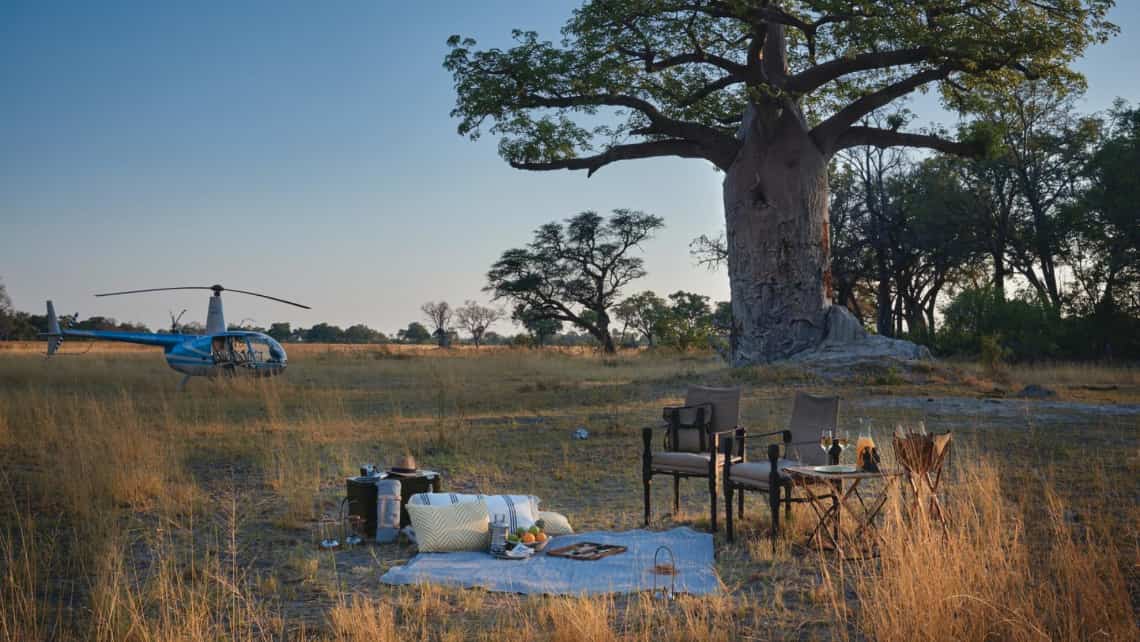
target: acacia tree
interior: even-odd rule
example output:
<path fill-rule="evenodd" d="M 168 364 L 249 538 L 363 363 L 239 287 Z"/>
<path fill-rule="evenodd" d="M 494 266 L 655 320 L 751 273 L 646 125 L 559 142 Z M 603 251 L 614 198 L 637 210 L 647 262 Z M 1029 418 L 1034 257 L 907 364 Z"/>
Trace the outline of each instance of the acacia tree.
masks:
<path fill-rule="evenodd" d="M 493 291 L 495 299 L 507 298 L 516 304 L 516 316 L 528 319 L 546 319 L 573 323 L 595 337 L 608 354 L 616 350 L 611 332 L 609 310 L 615 303 L 622 287 L 646 274 L 642 258 L 628 255 L 664 225 L 661 218 L 636 211 L 617 209 L 607 221 L 595 212 L 584 212 L 566 221 L 565 227 L 559 223 L 549 223 L 536 230 L 534 239 L 527 247 L 507 250 L 489 271 L 487 291 Z"/>
<path fill-rule="evenodd" d="M 430 323 L 435 329 L 431 334 L 437 338 L 438 347 L 449 347 L 450 343 L 450 323 L 454 312 L 446 301 L 433 302 L 429 301 L 421 305 L 421 310 Z"/>
<path fill-rule="evenodd" d="M 502 310 L 486 306 L 481 306 L 474 301 L 468 300 L 465 305 L 457 309 L 455 315 L 459 325 L 468 331 L 471 335 L 476 348 L 480 347 L 482 339 L 489 326 L 501 318 L 504 314 Z"/>
<path fill-rule="evenodd" d="M 953 141 L 939 135 L 868 126 L 861 121 L 877 110 L 914 91 L 936 86 L 948 107 L 960 107 L 962 97 L 983 87 L 1006 85 L 1018 77 L 1055 78 L 1074 74 L 1067 65 L 1091 43 L 1107 38 L 1115 28 L 1104 19 L 1111 0 L 589 0 L 566 22 L 561 46 L 540 39 L 535 32 L 514 31 L 515 47 L 475 51 L 475 40 L 452 36 L 445 66 L 454 75 L 460 134 L 477 138 L 485 127 L 500 138 L 499 152 L 513 167 L 529 170 L 586 170 L 588 175 L 615 161 L 665 156 L 704 159 L 725 172 L 723 191 L 734 324 L 732 353 L 734 364 L 770 361 L 813 348 L 828 336 L 829 323 L 851 325 L 830 312 L 827 167 L 835 152 L 857 145 L 924 147 L 962 155 L 978 151 L 977 141 Z"/>

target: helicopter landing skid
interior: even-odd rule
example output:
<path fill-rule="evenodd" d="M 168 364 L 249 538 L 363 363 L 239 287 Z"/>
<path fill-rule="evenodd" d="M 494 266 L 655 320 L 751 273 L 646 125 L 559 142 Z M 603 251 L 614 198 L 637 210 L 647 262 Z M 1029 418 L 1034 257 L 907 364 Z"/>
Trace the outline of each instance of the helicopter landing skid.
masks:
<path fill-rule="evenodd" d="M 192 375 L 186 374 L 178 385 L 177 390 L 180 391 L 184 391 L 187 384 L 191 378 Z"/>

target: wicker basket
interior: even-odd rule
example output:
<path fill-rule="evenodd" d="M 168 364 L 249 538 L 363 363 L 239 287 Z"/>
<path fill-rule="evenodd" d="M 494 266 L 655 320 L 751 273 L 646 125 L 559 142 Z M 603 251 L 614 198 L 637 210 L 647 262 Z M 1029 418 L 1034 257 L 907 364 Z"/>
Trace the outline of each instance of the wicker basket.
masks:
<path fill-rule="evenodd" d="M 536 552 L 540 552 L 544 550 L 552 538 L 548 536 L 546 540 L 541 542 L 525 543 L 523 544 Z"/>

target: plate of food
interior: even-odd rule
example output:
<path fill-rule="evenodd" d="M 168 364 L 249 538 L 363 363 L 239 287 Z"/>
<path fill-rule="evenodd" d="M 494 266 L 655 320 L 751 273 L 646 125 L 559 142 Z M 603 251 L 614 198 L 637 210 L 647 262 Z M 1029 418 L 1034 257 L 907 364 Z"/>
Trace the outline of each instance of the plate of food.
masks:
<path fill-rule="evenodd" d="M 507 537 L 508 544 L 522 543 L 536 552 L 544 550 L 550 538 L 544 531 L 544 524 L 542 520 L 538 520 L 535 525 L 527 529 L 521 527 Z"/>
<path fill-rule="evenodd" d="M 853 473 L 857 471 L 856 465 L 844 465 L 830 465 L 816 466 L 812 467 L 813 471 L 831 474 L 840 474 Z"/>

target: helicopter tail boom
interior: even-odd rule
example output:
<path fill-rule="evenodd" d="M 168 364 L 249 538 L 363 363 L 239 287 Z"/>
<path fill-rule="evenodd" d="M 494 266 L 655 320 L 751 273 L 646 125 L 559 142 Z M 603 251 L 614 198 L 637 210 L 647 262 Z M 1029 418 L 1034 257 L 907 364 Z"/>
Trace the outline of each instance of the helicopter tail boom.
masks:
<path fill-rule="evenodd" d="M 50 356 L 56 353 L 63 341 L 63 336 L 55 310 L 52 301 L 48 300 L 46 303 L 47 310 L 48 332 L 39 335 L 47 338 L 47 355 Z"/>

